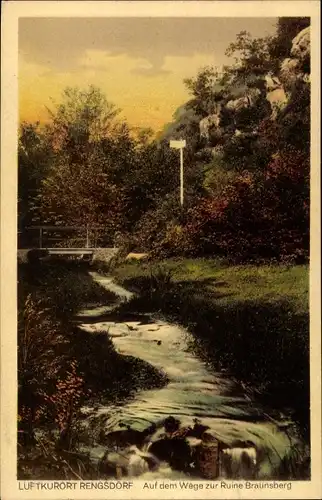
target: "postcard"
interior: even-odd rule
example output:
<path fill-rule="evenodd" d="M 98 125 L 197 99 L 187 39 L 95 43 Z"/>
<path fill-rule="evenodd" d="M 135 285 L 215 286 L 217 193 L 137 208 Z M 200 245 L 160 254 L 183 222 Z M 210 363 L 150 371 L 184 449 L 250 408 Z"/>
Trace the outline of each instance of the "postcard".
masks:
<path fill-rule="evenodd" d="M 2 3 L 1 335 L 2 359 L 1 386 L 1 487 L 3 500 L 38 499 L 231 499 L 235 498 L 296 499 L 321 498 L 320 182 L 319 9 L 318 1 L 53 2 L 11 1 Z"/>

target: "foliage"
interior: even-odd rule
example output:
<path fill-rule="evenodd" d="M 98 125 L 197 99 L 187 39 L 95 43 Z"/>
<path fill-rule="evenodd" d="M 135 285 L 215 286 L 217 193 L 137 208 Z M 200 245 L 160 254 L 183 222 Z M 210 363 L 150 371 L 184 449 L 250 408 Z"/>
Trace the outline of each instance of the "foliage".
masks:
<path fill-rule="evenodd" d="M 78 411 L 88 394 L 90 387 L 84 380 L 86 373 L 80 365 L 81 356 L 77 356 L 74 347 L 74 338 L 70 334 L 70 315 L 86 301 L 109 301 L 114 299 L 114 295 L 92 285 L 89 277 L 85 279 L 81 269 L 74 264 L 43 264 L 38 266 L 27 264 L 19 266 L 18 343 L 18 386 L 19 390 L 18 405 L 20 442 L 27 445 L 35 441 L 34 432 L 36 428 L 48 426 L 57 432 L 57 445 L 69 449 L 73 444 L 75 423 L 78 419 Z"/>
<path fill-rule="evenodd" d="M 52 158 L 52 153 L 46 133 L 46 128 L 41 127 L 38 122 L 33 124 L 24 122 L 20 125 L 18 147 L 18 226 L 20 231 L 33 222 L 33 203 L 41 186 L 41 183 L 46 176 L 48 172 Z"/>
<path fill-rule="evenodd" d="M 97 88 L 91 86 L 86 89 L 66 88 L 60 102 L 49 111 L 49 121 L 45 128 L 35 124 L 23 124 L 20 131 L 19 148 L 19 196 L 20 226 L 24 236 L 24 227 L 37 222 L 61 225 L 101 227 L 103 241 L 113 240 L 116 233 L 131 243 L 122 246 L 161 255 L 218 254 L 241 260 L 259 258 L 307 258 L 308 252 L 308 210 L 309 200 L 308 177 L 308 162 L 310 147 L 310 85 L 307 79 L 295 77 L 285 88 L 287 101 L 279 107 L 268 100 L 267 78 L 271 78 L 278 85 L 282 62 L 289 56 L 294 36 L 310 23 L 308 18 L 280 18 L 276 27 L 276 35 L 254 39 L 245 31 L 240 32 L 226 50 L 233 62 L 221 70 L 211 67 L 201 68 L 196 76 L 183 80 L 192 98 L 175 112 L 172 123 L 167 125 L 156 140 L 149 130 L 132 130 L 126 123 L 119 120 L 118 111 Z M 187 146 L 184 151 L 184 174 L 185 206 L 181 208 L 179 202 L 179 163 L 178 152 L 169 148 L 169 139 L 186 138 Z M 210 115 L 218 117 L 219 125 L 209 125 L 209 139 L 200 136 L 199 120 Z M 309 74 L 309 61 L 305 60 L 298 71 Z M 296 205 L 296 210 L 291 210 L 290 201 Z M 272 176 L 278 162 L 278 173 Z"/>
<path fill-rule="evenodd" d="M 127 138 L 128 132 L 122 128 L 118 128 L 114 120 L 117 113 L 113 105 L 109 103 L 100 91 L 93 86 L 86 91 L 68 88 L 64 91 L 62 104 L 57 105 L 55 110 L 50 112 L 51 121 L 48 127 L 48 135 L 55 155 L 49 173 L 42 183 L 37 202 L 37 208 L 44 222 L 58 223 L 63 222 L 64 225 L 106 225 L 109 230 L 115 230 L 119 225 L 122 203 L 125 197 L 115 184 L 113 174 L 109 172 L 109 167 L 113 162 L 113 154 L 106 158 L 106 149 L 113 151 L 113 142 L 116 133 L 117 140 L 124 142 Z"/>
<path fill-rule="evenodd" d="M 218 78 L 219 74 L 213 67 L 206 66 L 200 70 L 195 78 L 188 78 L 183 81 L 194 98 L 188 103 L 188 107 L 194 109 L 197 115 L 204 117 L 213 113 L 215 109 L 215 102 L 220 99 L 225 88 L 218 83 Z"/>
<path fill-rule="evenodd" d="M 247 173 L 240 176 L 227 187 L 217 199 L 205 199 L 192 210 L 186 230 L 200 253 L 206 252 L 218 254 L 235 260 L 242 261 L 259 258 L 294 259 L 298 262 L 308 257 L 309 245 L 309 163 L 306 154 L 290 149 L 275 156 L 263 176 L 256 177 Z"/>
<path fill-rule="evenodd" d="M 248 86 L 256 86 L 258 83 L 258 79 L 268 73 L 271 69 L 271 62 L 269 56 L 269 52 L 268 48 L 271 37 L 252 39 L 251 35 L 245 31 L 241 31 L 237 36 L 235 41 L 230 44 L 226 51 L 226 55 L 230 56 L 235 55 L 235 64 L 225 69 L 224 81 L 229 81 L 229 83 L 239 84 L 241 83 Z"/>
<path fill-rule="evenodd" d="M 80 408 L 89 397 L 96 401 L 117 401 L 132 394 L 136 390 L 163 386 L 166 381 L 165 375 L 147 363 L 130 356 L 122 356 L 116 352 L 107 331 L 101 331 L 91 334 L 75 326 L 75 312 L 86 304 L 103 305 L 115 300 L 115 295 L 94 282 L 88 272 L 75 262 L 43 262 L 37 266 L 29 264 L 19 265 L 18 381 L 19 389 L 18 410 L 19 459 L 22 460 L 28 446 L 32 445 L 34 455 L 40 446 L 39 429 L 47 447 L 55 448 L 53 454 L 57 459 L 61 475 L 65 469 L 59 454 L 64 451 L 76 452 L 79 447 L 79 442 L 81 419 Z"/>
<path fill-rule="evenodd" d="M 297 34 L 302 30 L 310 25 L 310 18 L 304 17 L 283 17 L 278 19 L 276 36 L 271 39 L 269 43 L 269 49 L 270 57 L 277 62 L 277 68 L 281 60 L 289 56 L 290 50 L 292 45 L 292 41 Z"/>
<path fill-rule="evenodd" d="M 18 335 L 18 370 L 19 392 L 19 427 L 22 440 L 26 444 L 34 439 L 34 428 L 47 422 L 56 422 L 60 437 L 64 434 L 69 444 L 70 428 L 73 422 L 73 413 L 77 408 L 84 394 L 82 390 L 83 379 L 76 375 L 77 363 L 68 357 L 68 339 L 63 335 L 58 321 L 54 320 L 44 300 L 35 298 L 29 293 L 20 312 Z"/>

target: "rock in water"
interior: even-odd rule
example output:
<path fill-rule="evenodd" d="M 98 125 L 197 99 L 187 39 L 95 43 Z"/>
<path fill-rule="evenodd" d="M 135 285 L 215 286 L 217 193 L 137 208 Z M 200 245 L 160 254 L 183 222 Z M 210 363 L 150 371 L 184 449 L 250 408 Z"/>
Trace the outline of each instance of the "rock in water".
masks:
<path fill-rule="evenodd" d="M 166 418 L 164 422 L 164 428 L 166 432 L 167 433 L 171 434 L 177 431 L 179 431 L 178 430 L 180 426 L 180 421 L 172 416 L 170 416 Z"/>
<path fill-rule="evenodd" d="M 191 449 L 189 445 L 185 439 L 179 438 L 169 438 L 165 437 L 165 438 L 159 440 L 152 443 L 149 447 L 148 451 L 155 456 L 161 461 L 167 462 L 172 468 L 176 470 L 183 471 L 187 469 L 192 460 Z"/>
<path fill-rule="evenodd" d="M 107 446 L 111 448 L 123 448 L 127 447 L 131 445 L 135 445 L 139 446 L 143 438 L 141 432 L 130 429 L 122 430 L 113 431 L 104 436 L 103 433 L 100 437 L 101 442 Z"/>

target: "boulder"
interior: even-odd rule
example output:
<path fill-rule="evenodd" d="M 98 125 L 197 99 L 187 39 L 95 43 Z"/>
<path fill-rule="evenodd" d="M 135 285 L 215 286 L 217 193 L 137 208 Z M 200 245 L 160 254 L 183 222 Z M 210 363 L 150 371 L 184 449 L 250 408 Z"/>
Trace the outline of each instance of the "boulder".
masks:
<path fill-rule="evenodd" d="M 218 113 L 210 115 L 205 118 L 204 118 L 199 122 L 200 136 L 202 138 L 209 140 L 210 132 L 211 128 L 219 128 L 220 124 L 220 116 L 219 111 Z"/>
<path fill-rule="evenodd" d="M 277 110 L 283 108 L 287 104 L 288 100 L 283 84 L 277 76 L 269 74 L 265 76 L 266 86 L 266 97 L 267 101 L 271 103 L 272 109 L 272 114 L 270 118 L 275 119 L 277 115 Z"/>
<path fill-rule="evenodd" d="M 301 61 L 310 56 L 310 27 L 307 27 L 298 33 L 294 39 L 292 41 L 291 56 L 300 60 L 302 60 Z"/>
<path fill-rule="evenodd" d="M 286 89 L 288 89 L 292 87 L 296 82 L 301 75 L 300 76 L 299 61 L 298 59 L 287 58 L 282 62 L 280 70 L 280 78 L 282 82 Z"/>
<path fill-rule="evenodd" d="M 154 442 L 150 446 L 148 451 L 153 455 L 159 460 L 163 462 L 167 462 L 170 466 L 172 468 L 176 470 L 183 471 L 188 470 L 192 461 L 192 453 L 189 444 L 185 438 L 173 437 L 164 437 L 164 438 Z"/>
<path fill-rule="evenodd" d="M 267 92 L 271 92 L 278 89 L 282 87 L 282 84 L 278 77 L 271 74 L 266 74 L 265 77 L 266 88 Z"/>
<path fill-rule="evenodd" d="M 258 97 L 260 96 L 261 92 L 259 89 L 255 88 L 253 89 L 249 89 L 249 90 L 244 96 L 237 99 L 228 101 L 226 105 L 226 109 L 233 111 L 239 111 L 246 108 L 250 107 L 254 105 Z"/>
<path fill-rule="evenodd" d="M 283 109 L 288 103 L 288 98 L 283 86 L 280 88 L 268 93 L 266 97 L 266 99 L 270 102 L 272 110 L 271 117 L 272 120 L 275 120 L 277 116 L 279 110 Z"/>
<path fill-rule="evenodd" d="M 310 75 L 302 71 L 300 61 L 296 59 L 287 58 L 282 62 L 280 72 L 280 78 L 283 84 L 283 86 L 287 94 L 290 94 L 297 83 L 297 82 L 301 82 L 310 83 Z"/>
<path fill-rule="evenodd" d="M 144 435 L 139 431 L 131 429 L 121 430 L 113 431 L 104 436 L 103 433 L 100 437 L 100 442 L 110 448 L 114 449 L 118 449 L 125 448 L 132 445 L 140 446 L 144 439 Z"/>
<path fill-rule="evenodd" d="M 310 56 L 310 27 L 308 27 L 303 30 L 293 39 L 291 51 L 290 53 L 291 57 L 285 59 L 282 63 L 280 69 L 280 79 L 286 91 L 291 91 L 298 80 L 301 80 L 309 84 L 310 77 L 307 71 L 309 66 L 306 67 L 306 60 L 308 60 Z"/>
<path fill-rule="evenodd" d="M 195 461 L 194 460 L 195 451 L 200 447 L 201 441 L 200 436 L 209 428 L 196 421 L 194 427 L 182 427 L 180 421 L 172 416 L 169 416 L 159 425 L 163 427 L 150 438 L 150 442 L 147 447 L 148 453 L 155 457 L 161 462 L 166 462 L 174 470 L 188 473 L 192 471 L 192 465 Z"/>
<path fill-rule="evenodd" d="M 142 431 L 133 429 L 129 426 L 121 425 L 126 428 L 109 432 L 106 436 L 102 430 L 100 437 L 100 442 L 110 448 L 115 449 L 119 449 L 126 448 L 130 446 L 136 446 L 140 448 L 148 437 L 155 431 L 155 427 L 152 423 L 152 425 L 146 429 Z"/>

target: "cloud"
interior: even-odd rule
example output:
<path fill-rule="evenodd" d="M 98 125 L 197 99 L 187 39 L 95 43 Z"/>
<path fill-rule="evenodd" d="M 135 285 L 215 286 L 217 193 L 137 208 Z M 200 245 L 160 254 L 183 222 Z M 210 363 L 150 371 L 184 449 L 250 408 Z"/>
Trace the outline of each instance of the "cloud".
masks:
<path fill-rule="evenodd" d="M 161 54 L 156 54 L 153 59 L 153 61 L 148 59 L 144 59 L 139 62 L 131 71 L 132 74 L 135 74 L 150 78 L 169 75 L 172 71 L 164 69 L 165 57 L 159 55 Z"/>
<path fill-rule="evenodd" d="M 160 18 L 19 18 L 19 88 L 21 117 L 25 119 L 46 119 L 46 106 L 52 107 L 51 98 L 59 102 L 62 90 L 67 86 L 94 84 L 102 89 L 108 99 L 123 110 L 122 115 L 134 125 L 161 128 L 165 122 L 169 122 L 175 110 L 190 97 L 183 83 L 184 78 L 193 76 L 200 67 L 207 65 L 220 65 L 228 62 L 224 52 L 228 45 L 242 29 L 248 30 L 255 36 L 264 36 L 266 31 L 273 32 L 275 19 L 258 19 Z"/>
<path fill-rule="evenodd" d="M 78 70 L 81 70 L 99 72 L 109 72 L 110 70 L 103 64 L 98 64 L 92 63 L 94 64 L 80 64 L 74 69 Z"/>
<path fill-rule="evenodd" d="M 126 55 L 135 59 L 141 58 L 150 62 L 152 66 L 161 68 L 166 56 L 189 57 L 195 53 L 208 54 L 214 54 L 221 64 L 226 61 L 224 52 L 229 43 L 234 40 L 237 33 L 244 29 L 250 31 L 256 36 L 263 36 L 266 32 L 273 33 L 276 19 L 270 18 L 245 18 L 241 19 L 233 18 L 20 18 L 19 23 L 19 46 L 28 61 L 43 65 L 49 65 L 59 71 L 65 71 L 71 69 L 87 50 L 94 50 L 108 53 L 115 56 Z M 152 71 L 145 74 L 152 76 Z"/>
<path fill-rule="evenodd" d="M 145 77 L 154 78 L 152 77 L 166 76 L 172 73 L 171 71 L 161 68 L 152 66 L 152 67 L 147 68 L 141 67 L 137 67 L 131 70 L 131 73 L 134 74 L 140 75 Z"/>

